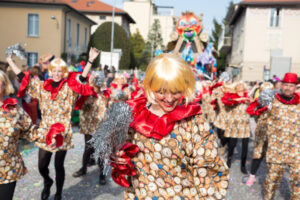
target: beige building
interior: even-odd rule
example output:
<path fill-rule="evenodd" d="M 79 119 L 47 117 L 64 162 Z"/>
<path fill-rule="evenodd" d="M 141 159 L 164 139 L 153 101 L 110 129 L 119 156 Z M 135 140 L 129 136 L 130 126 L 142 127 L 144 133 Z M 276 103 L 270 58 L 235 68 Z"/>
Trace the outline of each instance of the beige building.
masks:
<path fill-rule="evenodd" d="M 64 1 L 69 5 L 71 6 L 85 15 L 90 19 L 97 23 L 96 24 L 92 26 L 91 33 L 94 33 L 97 28 L 103 23 L 108 21 L 111 22 L 112 20 L 112 14 L 113 8 L 112 6 L 102 2 L 98 0 L 62 0 Z M 130 24 L 134 24 L 135 22 L 129 14 L 123 10 L 118 8 L 115 8 L 115 15 L 114 22 L 123 27 L 129 38 L 130 34 Z"/>
<path fill-rule="evenodd" d="M 219 43 L 219 50 L 227 53 L 227 70 L 230 71 L 239 79 L 250 81 L 269 79 L 276 75 L 282 78 L 285 72 L 291 72 L 300 73 L 300 0 L 243 0 L 236 8 L 233 16 L 230 22 L 230 28 L 226 27 Z"/>
<path fill-rule="evenodd" d="M 89 39 L 91 26 L 95 24 L 93 21 L 67 4 L 60 0 L 0 0 L 0 30 L 1 34 L 0 41 L 0 50 L 1 48 L 0 60 L 5 60 L 5 50 L 7 47 L 16 43 L 20 43 L 24 45 L 26 50 L 28 53 L 28 60 L 18 64 L 26 64 L 30 66 L 34 65 L 40 56 L 50 53 L 53 53 L 56 57 L 60 57 L 64 53 L 78 57 L 81 53 L 86 52 Z"/>
<path fill-rule="evenodd" d="M 159 19 L 161 26 L 161 32 L 163 40 L 163 45 L 164 43 L 165 47 L 170 40 L 171 33 L 175 30 L 176 23 L 175 25 L 174 11 L 174 7 L 158 6 L 154 4 L 153 0 L 126 0 L 123 5 L 125 11 L 131 15 L 137 24 L 131 24 L 130 29 L 132 33 L 135 33 L 138 29 L 146 42 L 147 40 L 149 31 L 155 19 Z"/>

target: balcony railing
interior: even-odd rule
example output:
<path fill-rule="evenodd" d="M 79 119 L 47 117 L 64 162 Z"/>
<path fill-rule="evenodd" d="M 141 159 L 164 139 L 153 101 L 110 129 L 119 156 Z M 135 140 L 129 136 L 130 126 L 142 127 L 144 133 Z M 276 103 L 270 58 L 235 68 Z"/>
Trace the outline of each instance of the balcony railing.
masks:
<path fill-rule="evenodd" d="M 232 37 L 230 32 L 230 28 L 228 27 L 224 28 L 223 28 L 221 33 L 219 37 L 219 42 L 218 49 L 221 53 L 222 52 L 228 53 L 230 51 L 232 44 Z"/>

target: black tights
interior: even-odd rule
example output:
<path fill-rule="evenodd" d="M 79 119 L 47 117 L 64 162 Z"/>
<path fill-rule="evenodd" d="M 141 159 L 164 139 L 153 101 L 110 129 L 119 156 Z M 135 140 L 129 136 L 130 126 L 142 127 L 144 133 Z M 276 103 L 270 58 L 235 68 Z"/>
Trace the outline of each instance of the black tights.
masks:
<path fill-rule="evenodd" d="M 16 182 L 17 181 L 5 184 L 0 184 L 0 199 L 3 200 L 11 200 L 13 199 L 14 191 L 16 186 Z"/>
<path fill-rule="evenodd" d="M 256 174 L 261 163 L 263 159 L 263 157 L 259 159 L 254 159 L 252 160 L 251 169 L 250 173 L 253 175 L 257 175 Z"/>
<path fill-rule="evenodd" d="M 57 194 L 61 194 L 62 193 L 65 177 L 65 175 L 64 162 L 67 151 L 59 151 L 55 153 L 55 164 L 56 178 Z M 44 183 L 45 185 L 49 185 L 52 181 L 52 180 L 49 175 L 49 165 L 51 160 L 52 154 L 52 152 L 46 151 L 40 148 L 39 151 L 39 156 L 38 163 L 39 171 L 42 176 L 44 179 Z"/>
<path fill-rule="evenodd" d="M 247 157 L 248 150 L 248 146 L 249 138 L 242 138 L 242 145 L 241 162 L 241 166 L 245 166 Z M 229 138 L 228 151 L 228 159 L 231 160 L 238 140 L 238 138 Z"/>
<path fill-rule="evenodd" d="M 224 137 L 224 133 L 225 131 L 221 129 L 217 128 L 217 132 L 216 130 L 219 140 L 220 138 L 220 141 L 223 148 L 228 142 L 229 140 L 229 138 Z"/>
<path fill-rule="evenodd" d="M 87 170 L 87 167 L 88 163 L 91 158 L 91 156 L 94 152 L 94 150 L 92 146 L 88 143 L 92 137 L 91 135 L 84 135 L 85 141 L 85 148 L 82 161 L 82 170 Z M 100 174 L 104 173 L 103 172 L 103 162 L 101 161 L 99 162 L 98 163 L 100 170 Z"/>

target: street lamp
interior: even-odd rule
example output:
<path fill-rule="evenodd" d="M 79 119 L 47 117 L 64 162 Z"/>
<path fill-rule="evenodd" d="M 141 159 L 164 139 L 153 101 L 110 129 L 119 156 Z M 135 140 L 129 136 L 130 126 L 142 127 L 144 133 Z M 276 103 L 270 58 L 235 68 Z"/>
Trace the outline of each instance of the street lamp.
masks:
<path fill-rule="evenodd" d="M 51 16 L 51 19 L 56 21 L 56 28 L 59 29 L 59 23 L 56 17 L 57 16 L 52 15 L 54 16 Z"/>

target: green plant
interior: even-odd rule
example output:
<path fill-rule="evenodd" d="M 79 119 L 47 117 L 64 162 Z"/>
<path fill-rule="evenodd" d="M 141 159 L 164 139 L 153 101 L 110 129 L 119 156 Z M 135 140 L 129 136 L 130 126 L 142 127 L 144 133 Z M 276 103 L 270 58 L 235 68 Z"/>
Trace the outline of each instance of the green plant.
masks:
<path fill-rule="evenodd" d="M 122 55 L 119 66 L 120 66 L 120 69 L 130 69 L 131 59 L 130 52 L 131 50 L 130 45 L 130 41 L 125 31 L 121 26 L 116 23 L 114 25 L 114 49 L 122 49 Z M 111 36 L 111 32 L 112 22 L 105 22 L 99 26 L 95 32 L 91 35 L 88 47 L 88 52 L 90 48 L 91 47 L 95 47 L 100 50 L 108 52 L 110 52 Z M 99 55 L 98 58 L 94 61 L 93 66 L 95 69 L 98 65 L 99 61 Z"/>

